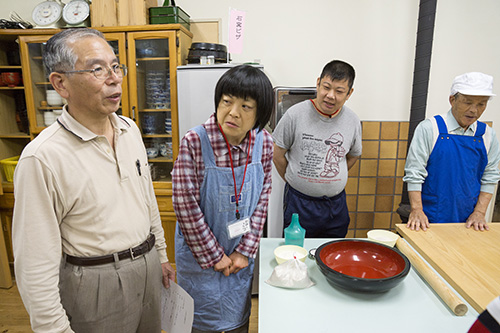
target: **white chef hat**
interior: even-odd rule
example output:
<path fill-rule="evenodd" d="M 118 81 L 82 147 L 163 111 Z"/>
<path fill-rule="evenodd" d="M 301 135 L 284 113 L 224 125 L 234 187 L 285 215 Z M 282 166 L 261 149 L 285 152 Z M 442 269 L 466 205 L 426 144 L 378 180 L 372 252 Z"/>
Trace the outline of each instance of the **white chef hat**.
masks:
<path fill-rule="evenodd" d="M 457 76 L 452 83 L 450 95 L 452 96 L 459 92 L 464 95 L 479 96 L 489 96 L 491 97 L 496 96 L 493 92 L 493 77 L 489 75 L 483 73 L 477 72 L 471 72 Z"/>

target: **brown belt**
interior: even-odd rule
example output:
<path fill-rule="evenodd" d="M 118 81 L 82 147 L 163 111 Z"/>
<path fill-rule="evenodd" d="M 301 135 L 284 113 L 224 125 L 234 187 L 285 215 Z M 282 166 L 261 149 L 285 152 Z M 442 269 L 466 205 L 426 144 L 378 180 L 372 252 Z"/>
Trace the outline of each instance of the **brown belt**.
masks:
<path fill-rule="evenodd" d="M 119 260 L 128 259 L 128 258 L 135 259 L 147 253 L 154 247 L 155 241 L 155 236 L 151 233 L 146 240 L 141 244 L 133 248 L 128 249 L 117 253 Z M 66 262 L 74 265 L 81 266 L 93 266 L 111 263 L 115 262 L 115 256 L 112 254 L 108 255 L 101 256 L 95 257 L 77 257 L 66 255 Z"/>

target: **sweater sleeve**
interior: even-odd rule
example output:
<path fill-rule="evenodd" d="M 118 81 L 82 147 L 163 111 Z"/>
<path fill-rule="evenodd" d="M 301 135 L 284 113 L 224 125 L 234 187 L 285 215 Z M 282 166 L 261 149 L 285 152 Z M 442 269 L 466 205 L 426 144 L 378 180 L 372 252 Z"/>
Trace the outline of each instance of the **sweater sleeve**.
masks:
<path fill-rule="evenodd" d="M 58 285 L 59 281 L 59 269 L 62 253 L 61 235 L 58 223 L 62 205 L 60 198 L 56 180 L 48 168 L 37 159 L 33 157 L 27 157 L 20 160 L 16 168 L 14 177 L 15 195 L 15 201 L 13 221 L 13 244 L 16 280 L 18 288 L 24 304 L 29 314 L 33 331 L 38 332 L 72 332 L 69 321 L 61 302 Z"/>

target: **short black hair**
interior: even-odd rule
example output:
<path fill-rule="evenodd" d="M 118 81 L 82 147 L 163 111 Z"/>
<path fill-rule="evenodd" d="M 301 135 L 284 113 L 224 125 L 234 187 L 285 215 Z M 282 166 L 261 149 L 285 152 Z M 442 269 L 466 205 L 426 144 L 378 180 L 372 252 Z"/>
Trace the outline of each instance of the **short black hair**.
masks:
<path fill-rule="evenodd" d="M 320 80 L 325 77 L 329 77 L 333 81 L 338 80 L 342 81 L 347 79 L 349 88 L 351 90 L 354 82 L 355 76 L 355 71 L 353 67 L 349 64 L 343 61 L 339 60 L 333 60 L 324 66 L 320 78 Z"/>
<path fill-rule="evenodd" d="M 223 74 L 217 83 L 215 90 L 215 108 L 216 110 L 223 95 L 229 95 L 244 99 L 251 98 L 255 100 L 257 104 L 257 110 L 256 123 L 253 129 L 257 129 L 262 130 L 267 124 L 273 111 L 274 103 L 273 88 L 271 82 L 261 69 L 250 65 L 240 65 L 232 68 Z M 215 114 L 217 118 L 217 112 Z"/>

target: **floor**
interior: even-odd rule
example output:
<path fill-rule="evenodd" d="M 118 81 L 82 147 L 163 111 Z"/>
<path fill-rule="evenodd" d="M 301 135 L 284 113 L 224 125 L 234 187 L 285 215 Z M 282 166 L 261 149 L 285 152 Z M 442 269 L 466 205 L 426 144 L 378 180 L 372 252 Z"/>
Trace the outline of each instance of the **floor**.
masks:
<path fill-rule="evenodd" d="M 17 333 L 32 332 L 30 326 L 29 317 L 23 305 L 16 285 L 9 289 L 0 289 L 0 333 Z"/>
<path fill-rule="evenodd" d="M 21 333 L 32 332 L 30 326 L 29 317 L 23 305 L 16 285 L 9 289 L 0 289 L 0 333 Z M 258 296 L 252 296 L 252 310 L 250 318 L 250 326 L 249 333 L 254 333 L 258 332 Z"/>

